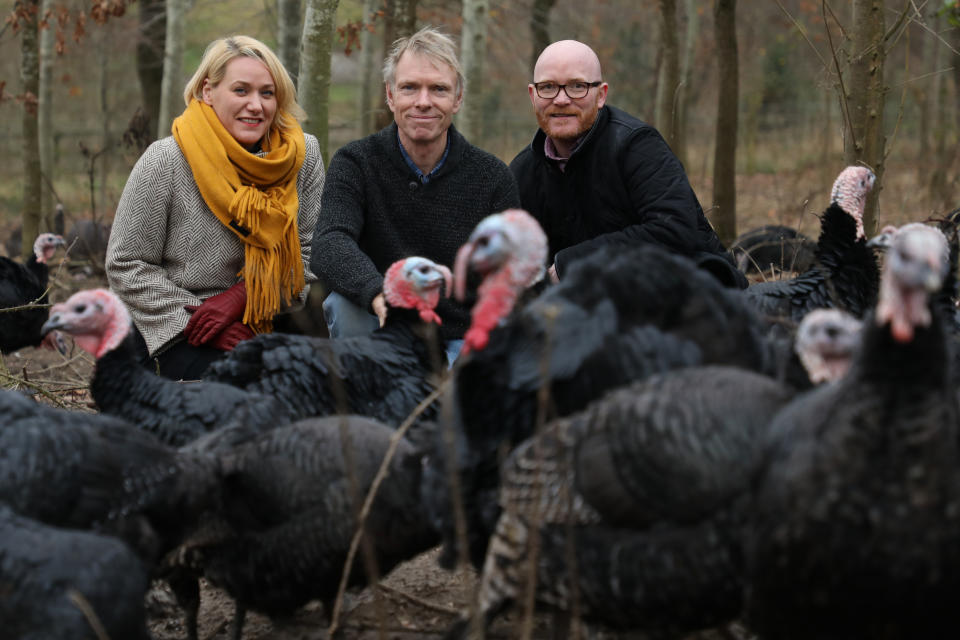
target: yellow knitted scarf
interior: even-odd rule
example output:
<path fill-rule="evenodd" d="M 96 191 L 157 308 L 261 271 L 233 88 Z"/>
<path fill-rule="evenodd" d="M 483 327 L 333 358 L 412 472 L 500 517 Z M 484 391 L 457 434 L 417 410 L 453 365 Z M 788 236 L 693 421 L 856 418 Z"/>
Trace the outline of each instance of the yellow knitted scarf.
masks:
<path fill-rule="evenodd" d="M 272 319 L 281 307 L 281 300 L 287 304 L 302 291 L 305 285 L 297 222 L 298 205 L 297 176 L 305 157 L 305 143 L 303 131 L 295 123 L 282 132 L 272 127 L 263 145 L 267 153 L 263 158 L 249 152 L 225 129 L 212 107 L 194 98 L 181 116 L 174 120 L 172 128 L 173 135 L 190 166 L 201 195 L 212 212 L 245 243 L 245 262 L 242 275 L 246 283 L 247 301 L 243 321 L 258 333 L 272 331 Z"/>

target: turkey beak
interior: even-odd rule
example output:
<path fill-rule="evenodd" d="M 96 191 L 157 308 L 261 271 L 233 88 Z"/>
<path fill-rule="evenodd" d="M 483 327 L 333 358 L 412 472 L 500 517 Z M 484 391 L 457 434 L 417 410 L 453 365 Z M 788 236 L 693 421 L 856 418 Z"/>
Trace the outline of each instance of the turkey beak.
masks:
<path fill-rule="evenodd" d="M 51 313 L 48 319 L 41 327 L 41 335 L 45 337 L 52 331 L 65 328 L 67 324 L 63 317 L 63 308 L 57 308 L 61 305 L 56 305 L 51 308 Z"/>
<path fill-rule="evenodd" d="M 452 290 L 452 275 L 450 269 L 443 265 L 437 265 L 438 269 L 443 276 L 444 286 L 444 297 L 450 297 Z"/>
<path fill-rule="evenodd" d="M 456 299 L 462 301 L 466 296 L 466 283 L 470 261 L 476 248 L 475 242 L 469 241 L 458 250 L 455 261 L 453 279 L 454 277 L 454 294 Z"/>

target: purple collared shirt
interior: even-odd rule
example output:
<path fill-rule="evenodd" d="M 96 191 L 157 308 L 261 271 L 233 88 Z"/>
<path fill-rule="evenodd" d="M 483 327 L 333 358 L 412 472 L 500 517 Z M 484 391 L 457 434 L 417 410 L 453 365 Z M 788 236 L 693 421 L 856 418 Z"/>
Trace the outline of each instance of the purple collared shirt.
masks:
<path fill-rule="evenodd" d="M 565 171 L 565 166 L 569 160 L 569 156 L 565 157 L 561 156 L 557 150 L 555 145 L 550 137 L 546 135 L 544 145 L 544 153 L 547 158 L 555 162 L 557 166 L 561 171 Z M 571 149 L 571 154 L 575 151 L 583 140 L 585 136 L 579 137 Z"/>

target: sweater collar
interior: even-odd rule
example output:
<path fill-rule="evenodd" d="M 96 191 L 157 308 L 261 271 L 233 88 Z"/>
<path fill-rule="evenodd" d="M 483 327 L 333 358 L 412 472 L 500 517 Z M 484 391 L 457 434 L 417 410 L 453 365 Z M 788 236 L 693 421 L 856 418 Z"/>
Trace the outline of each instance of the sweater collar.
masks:
<path fill-rule="evenodd" d="M 398 127 L 394 121 L 375 135 L 382 147 L 386 149 L 386 154 L 395 167 L 403 171 L 414 179 L 419 180 L 419 176 L 411 167 L 406 160 L 399 140 Z M 433 180 L 455 169 L 460 161 L 467 143 L 451 123 L 448 133 L 447 147 L 442 162 L 430 172 L 429 179 Z"/>

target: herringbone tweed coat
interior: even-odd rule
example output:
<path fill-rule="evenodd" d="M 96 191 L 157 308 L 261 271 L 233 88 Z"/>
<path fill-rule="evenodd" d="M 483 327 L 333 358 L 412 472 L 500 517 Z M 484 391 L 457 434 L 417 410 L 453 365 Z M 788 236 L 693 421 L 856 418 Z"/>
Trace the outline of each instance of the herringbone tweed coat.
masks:
<path fill-rule="evenodd" d="M 189 319 L 184 305 L 198 305 L 204 299 L 222 292 L 235 283 L 244 263 L 244 245 L 238 237 L 220 222 L 205 203 L 194 180 L 190 167 L 173 137 L 167 137 L 153 143 L 138 160 L 127 181 L 117 208 L 107 249 L 106 269 L 110 287 L 128 307 L 134 322 L 143 335 L 151 356 L 180 336 Z M 300 297 L 300 303 L 305 299 L 310 283 L 317 280 L 310 269 L 312 235 L 320 210 L 320 202 L 325 176 L 318 142 L 314 136 L 305 133 L 306 143 L 305 159 L 297 178 L 299 204 L 298 226 L 306 286 Z"/>

